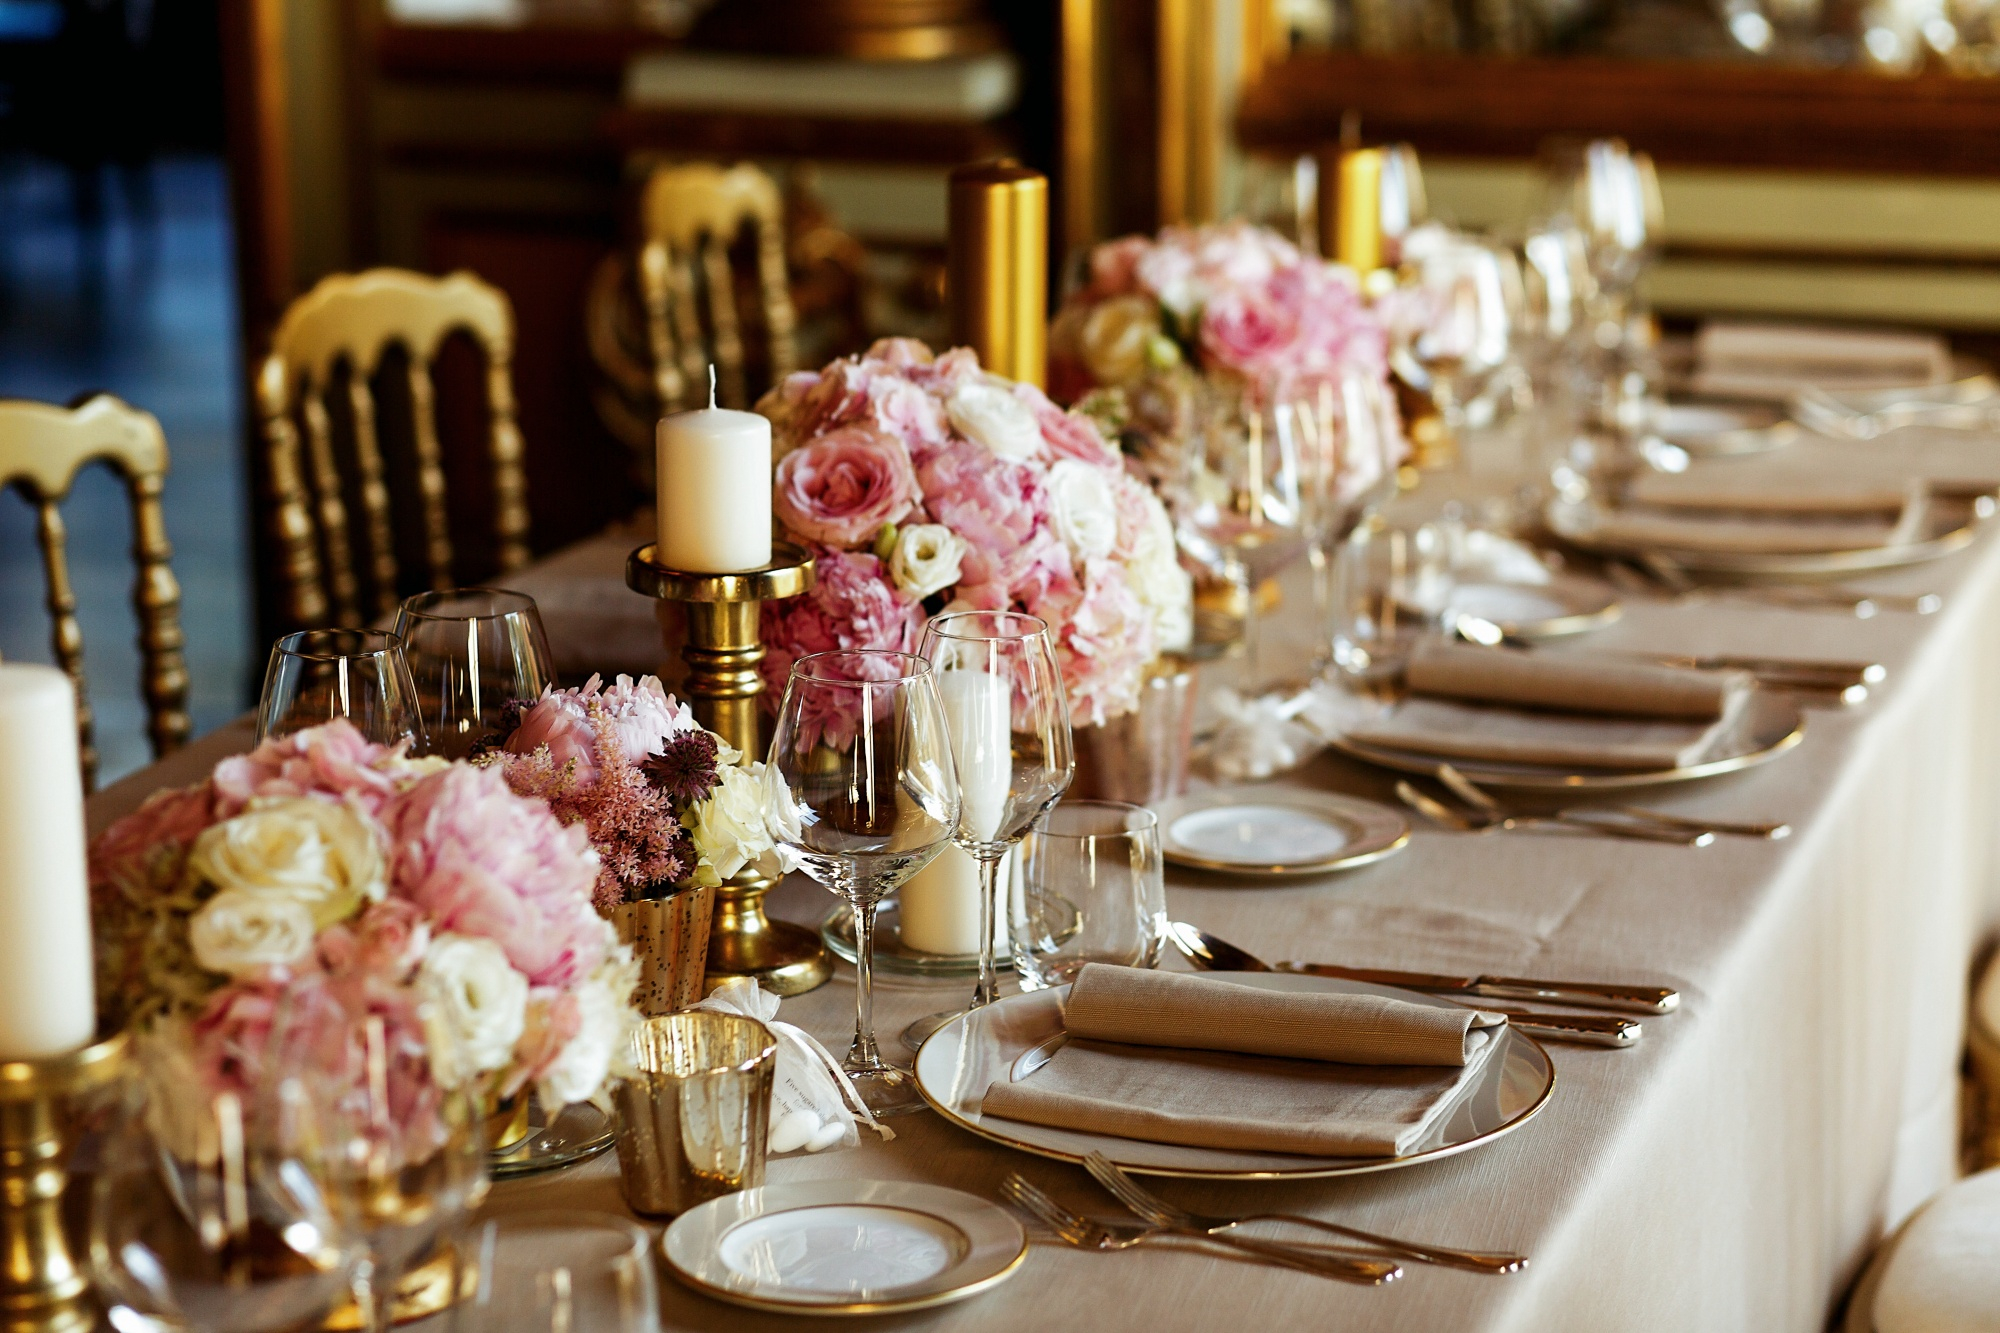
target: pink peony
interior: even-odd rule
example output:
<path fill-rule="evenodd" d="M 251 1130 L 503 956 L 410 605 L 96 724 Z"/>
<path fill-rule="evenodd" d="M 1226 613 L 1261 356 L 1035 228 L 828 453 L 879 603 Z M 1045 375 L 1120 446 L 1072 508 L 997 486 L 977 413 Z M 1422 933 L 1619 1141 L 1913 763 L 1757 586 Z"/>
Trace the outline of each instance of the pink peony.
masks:
<path fill-rule="evenodd" d="M 797 659 L 814 653 L 845 649 L 879 649 L 913 653 L 919 645 L 926 618 L 920 601 L 892 586 L 884 562 L 871 554 L 822 549 L 815 551 L 817 576 L 814 588 L 802 597 L 762 604 L 762 637 L 768 649 L 761 670 L 774 706 Z"/>
<path fill-rule="evenodd" d="M 510 754 L 531 755 L 546 747 L 555 768 L 571 765 L 570 776 L 575 787 L 588 788 L 598 780 L 599 770 L 595 752 L 596 734 L 585 703 L 578 693 L 545 687 L 542 698 L 523 714 L 520 724 L 507 738 L 502 748 Z"/>
<path fill-rule="evenodd" d="M 391 891 L 425 909 L 436 929 L 493 939 L 533 985 L 569 985 L 589 974 L 605 954 L 605 926 L 592 907 L 599 862 L 583 827 L 562 825 L 543 801 L 516 796 L 498 769 L 455 766 L 424 778 L 386 807 L 383 817 L 392 850 Z"/>
<path fill-rule="evenodd" d="M 869 545 L 883 527 L 908 515 L 919 494 L 908 451 L 899 440 L 877 429 L 858 425 L 835 430 L 788 454 L 777 467 L 774 512 L 789 530 L 807 540 L 837 548 Z"/>
<path fill-rule="evenodd" d="M 1204 308 L 1200 323 L 1201 350 L 1210 364 L 1237 372 L 1258 383 L 1290 373 L 1300 335 L 1299 313 L 1295 306 L 1267 284 L 1248 289 L 1233 289 L 1217 294 Z"/>
<path fill-rule="evenodd" d="M 598 677 L 594 675 L 581 692 L 587 699 L 594 693 L 614 730 L 625 759 L 636 765 L 660 751 L 671 738 L 697 729 L 690 709 L 667 694 L 657 677 L 647 675 L 636 682 L 621 673 L 613 685 L 598 692 Z"/>
<path fill-rule="evenodd" d="M 1095 247 L 1089 255 L 1089 283 L 1085 296 L 1094 301 L 1132 293 L 1138 285 L 1137 270 L 1140 260 L 1152 248 L 1153 242 L 1145 236 L 1134 235 L 1117 239 Z"/>
<path fill-rule="evenodd" d="M 945 525 L 969 544 L 954 598 L 973 609 L 1004 609 L 1025 589 L 1047 584 L 1061 543 L 1049 529 L 1050 502 L 1036 466 L 1001 458 L 970 441 L 957 441 L 926 464 L 921 474 L 926 506 L 934 520 Z"/>
<path fill-rule="evenodd" d="M 213 774 L 216 818 L 229 818 L 241 812 L 252 798 L 319 794 L 348 799 L 372 816 L 396 793 L 400 777 L 392 771 L 400 757 L 399 750 L 369 742 L 346 720 L 338 720 L 287 736 L 267 740 L 248 754 L 221 760 Z"/>
<path fill-rule="evenodd" d="M 1057 654 L 1066 685 L 1073 723 L 1096 726 L 1137 707 L 1140 673 L 1156 654 L 1151 617 L 1131 589 L 1121 566 L 1108 559 L 1087 562 L 1081 599 L 1064 620 L 1049 622 L 1058 628 Z"/>
<path fill-rule="evenodd" d="M 945 446 L 950 437 L 950 429 L 938 397 L 909 380 L 885 375 L 872 380 L 867 393 L 875 422 L 881 430 L 901 441 L 911 459 L 919 461 Z"/>

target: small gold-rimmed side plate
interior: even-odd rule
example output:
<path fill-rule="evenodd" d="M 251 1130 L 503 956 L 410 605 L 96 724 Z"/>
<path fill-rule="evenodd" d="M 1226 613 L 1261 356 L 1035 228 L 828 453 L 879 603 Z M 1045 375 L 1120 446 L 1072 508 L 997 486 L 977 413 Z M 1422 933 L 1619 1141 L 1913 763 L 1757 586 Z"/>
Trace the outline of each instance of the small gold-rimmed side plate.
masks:
<path fill-rule="evenodd" d="M 660 1241 L 663 1257 L 676 1278 L 703 1294 L 748 1308 L 789 1314 L 876 1315 L 921 1309 L 962 1300 L 999 1284 L 1018 1268 L 1027 1250 L 1026 1232 L 1011 1213 L 991 1202 L 957 1190 L 915 1182 L 836 1179 L 759 1187 L 711 1200 L 675 1218 Z"/>
<path fill-rule="evenodd" d="M 1342 794 L 1271 785 L 1244 785 L 1211 789 L 1177 798 L 1158 808 L 1164 857 L 1174 864 L 1197 869 L 1263 877 L 1292 877 L 1324 874 L 1372 863 L 1399 852 L 1409 841 L 1409 825 L 1401 813 L 1390 807 Z"/>
<path fill-rule="evenodd" d="M 1622 616 L 1622 606 L 1613 589 L 1599 581 L 1566 574 L 1553 574 L 1547 583 L 1533 584 L 1473 580 L 1456 584 L 1447 601 L 1448 613 L 1472 616 L 1496 626 L 1507 637 L 1538 641 L 1574 635 L 1608 626 Z"/>

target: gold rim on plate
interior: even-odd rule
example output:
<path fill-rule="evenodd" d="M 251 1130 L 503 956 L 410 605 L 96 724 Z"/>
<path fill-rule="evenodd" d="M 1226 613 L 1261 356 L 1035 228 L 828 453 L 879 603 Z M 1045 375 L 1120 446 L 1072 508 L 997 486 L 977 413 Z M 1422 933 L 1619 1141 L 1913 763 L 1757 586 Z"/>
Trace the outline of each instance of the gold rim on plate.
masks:
<path fill-rule="evenodd" d="M 1522 618 L 1490 615 L 1477 608 L 1460 606 L 1453 598 L 1446 603 L 1454 611 L 1488 621 L 1510 638 L 1538 641 L 1572 636 L 1608 626 L 1622 617 L 1623 605 L 1614 590 L 1600 581 L 1556 572 L 1546 584 L 1516 584 L 1498 580 L 1467 580 L 1461 587 L 1504 589 L 1539 596 L 1563 608 L 1559 613 L 1547 616 Z M 1413 615 L 1421 619 L 1427 615 L 1421 608 L 1412 608 Z"/>
<path fill-rule="evenodd" d="M 1448 1141 L 1398 1158 L 1323 1158 L 1161 1144 L 997 1119 L 991 1122 L 961 1113 L 956 1104 L 968 1098 L 974 1106 L 992 1081 L 1009 1077 L 1018 1056 L 1061 1031 L 1061 1005 L 1069 987 L 1014 994 L 954 1018 L 926 1041 L 916 1060 L 916 1083 L 925 1100 L 949 1123 L 987 1140 L 1040 1157 L 1079 1164 L 1095 1148 L 1129 1173 L 1172 1178 L 1229 1180 L 1312 1179 L 1371 1174 L 1437 1160 L 1491 1144 L 1529 1122 L 1547 1105 L 1558 1080 L 1553 1060 L 1541 1043 L 1510 1026 L 1488 1064 L 1439 1130 Z M 1229 973 L 1225 979 L 1260 989 L 1375 994 L 1424 1005 L 1458 1009 L 1453 1001 L 1395 987 L 1294 973 Z M 1269 1159 L 1270 1166 L 1214 1166 L 1162 1164 L 1157 1158 L 1170 1154 L 1213 1159 Z M 966 1052 L 964 1033 L 975 1018 L 993 1050 Z M 1461 1119 L 1491 1113 L 1491 1123 L 1460 1138 L 1449 1137 Z M 1063 1136 L 1089 1141 L 1080 1151 L 1068 1151 L 1049 1142 Z M 963 1097 L 954 1093 L 953 1083 L 964 1089 Z M 1135 1154 L 1157 1160 L 1133 1160 Z"/>
<path fill-rule="evenodd" d="M 1249 784 L 1205 790 L 1170 800 L 1159 807 L 1158 815 L 1164 859 L 1178 866 L 1204 871 L 1272 878 L 1291 878 L 1322 875 L 1374 863 L 1400 852 L 1410 841 L 1410 825 L 1401 812 L 1382 804 L 1343 794 L 1290 787 Z M 1311 861 L 1262 861 L 1227 859 L 1203 853 L 1179 840 L 1175 829 L 1190 817 L 1236 808 L 1284 808 L 1337 827 L 1345 840 L 1336 854 Z"/>
<path fill-rule="evenodd" d="M 758 1187 L 712 1199 L 680 1215 L 668 1226 L 657 1244 L 668 1268 L 682 1283 L 707 1296 L 746 1308 L 775 1313 L 838 1316 L 877 1315 L 925 1309 L 966 1299 L 996 1286 L 1018 1270 L 1029 1248 L 1026 1232 L 1010 1212 L 978 1196 L 944 1186 L 904 1181 L 834 1179 Z M 915 1214 L 954 1231 L 964 1243 L 963 1251 L 940 1273 L 861 1299 L 790 1299 L 743 1289 L 703 1274 L 704 1263 L 726 1267 L 719 1252 L 733 1231 L 763 1218 L 830 1208 L 859 1208 Z M 961 1280 L 939 1287 L 938 1281 L 967 1268 L 973 1271 Z"/>

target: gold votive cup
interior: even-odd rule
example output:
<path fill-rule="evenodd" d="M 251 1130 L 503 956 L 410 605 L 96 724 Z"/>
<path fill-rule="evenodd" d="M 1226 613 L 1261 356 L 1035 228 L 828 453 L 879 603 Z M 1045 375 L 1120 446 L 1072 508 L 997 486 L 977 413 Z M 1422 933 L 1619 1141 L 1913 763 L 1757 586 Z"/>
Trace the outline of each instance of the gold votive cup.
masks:
<path fill-rule="evenodd" d="M 767 1026 L 751 1018 L 725 1013 L 689 1011 L 648 1019 L 635 1030 L 632 1041 L 634 1072 L 613 1084 L 617 1147 L 624 1198 L 635 1213 L 672 1216 L 721 1195 L 763 1184 L 777 1043 Z"/>
<path fill-rule="evenodd" d="M 609 915 L 620 940 L 631 947 L 640 966 L 640 977 L 633 1000 L 641 1015 L 653 1018 L 691 1007 L 702 998 L 715 898 L 715 890 L 697 885 L 658 899 L 646 899 L 613 907 Z"/>

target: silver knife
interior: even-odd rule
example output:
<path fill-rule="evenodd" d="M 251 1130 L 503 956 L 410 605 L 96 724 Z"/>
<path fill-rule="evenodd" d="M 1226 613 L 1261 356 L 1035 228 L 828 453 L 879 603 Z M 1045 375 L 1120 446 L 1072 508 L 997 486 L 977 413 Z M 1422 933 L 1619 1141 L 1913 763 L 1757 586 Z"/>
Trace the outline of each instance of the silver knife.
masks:
<path fill-rule="evenodd" d="M 1456 993 L 1485 997 L 1614 1009 L 1641 1013 L 1666 1014 L 1678 1008 L 1680 993 L 1668 988 L 1602 983 L 1535 980 L 1494 976 L 1463 976 L 1362 968 L 1281 960 L 1271 965 L 1274 971 L 1339 978 L 1399 987 L 1412 990 Z"/>
<path fill-rule="evenodd" d="M 1527 1035 L 1551 1040 L 1621 1049 L 1636 1045 L 1643 1036 L 1642 1024 L 1636 1020 L 1604 1015 L 1550 1014 L 1527 1010 L 1479 1005 L 1482 1011 L 1506 1015 L 1510 1026 Z"/>

